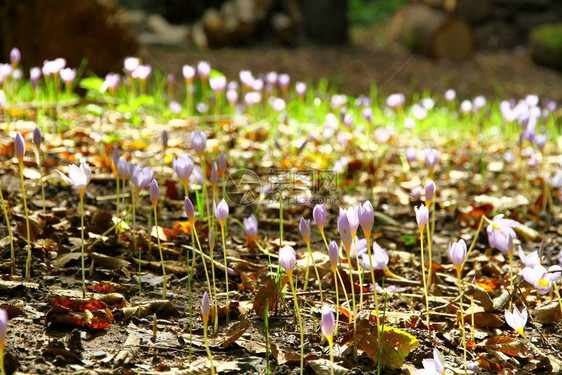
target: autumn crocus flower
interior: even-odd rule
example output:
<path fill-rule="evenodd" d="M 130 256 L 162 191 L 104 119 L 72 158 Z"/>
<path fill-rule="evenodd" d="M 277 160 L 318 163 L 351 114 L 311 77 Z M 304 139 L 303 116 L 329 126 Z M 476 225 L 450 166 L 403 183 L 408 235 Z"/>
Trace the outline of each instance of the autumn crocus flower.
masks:
<path fill-rule="evenodd" d="M 208 79 L 210 74 L 211 68 L 209 63 L 205 61 L 199 61 L 197 65 L 197 73 L 200 78 L 205 83 Z"/>
<path fill-rule="evenodd" d="M 318 204 L 314 207 L 313 212 L 313 217 L 316 224 L 320 232 L 323 232 L 324 226 L 325 226 L 326 220 L 327 215 L 325 206 L 322 204 Z"/>
<path fill-rule="evenodd" d="M 465 241 L 462 239 L 457 242 L 453 242 L 449 244 L 448 253 L 449 258 L 457 270 L 458 271 L 462 265 L 467 255 L 467 247 Z"/>
<path fill-rule="evenodd" d="M 490 223 L 487 228 L 488 239 L 489 243 L 492 248 L 496 248 L 504 253 L 508 253 L 509 247 L 508 238 L 508 234 L 512 236 L 513 240 L 517 237 L 515 231 L 512 229 L 520 225 L 517 221 L 509 219 L 504 219 L 504 214 L 499 214 L 501 215 L 496 215 Z"/>
<path fill-rule="evenodd" d="M 26 145 L 25 140 L 19 131 L 16 134 L 14 144 L 15 155 L 18 160 L 19 164 L 23 162 L 23 158 L 25 154 L 26 150 Z"/>
<path fill-rule="evenodd" d="M 425 200 L 428 207 L 430 206 L 433 200 L 433 197 L 435 193 L 436 188 L 435 183 L 431 180 L 430 180 L 426 183 L 425 190 Z"/>
<path fill-rule="evenodd" d="M 208 325 L 210 314 L 210 299 L 207 291 L 205 291 L 202 299 L 201 306 L 201 314 L 204 325 L 204 341 L 206 349 L 210 363 L 211 370 L 211 374 L 215 375 L 215 371 L 213 363 L 213 359 L 208 343 Z"/>
<path fill-rule="evenodd" d="M 416 216 L 416 220 L 419 227 L 421 231 L 427 223 L 429 219 L 429 215 L 428 208 L 423 204 L 422 204 L 418 207 L 414 207 L 415 212 Z"/>
<path fill-rule="evenodd" d="M 203 132 L 192 132 L 190 138 L 190 140 L 191 146 L 198 155 L 202 155 L 204 152 L 206 145 L 207 141 L 207 137 L 205 133 Z"/>
<path fill-rule="evenodd" d="M 85 298 L 86 294 L 85 277 L 85 269 L 84 234 L 84 203 L 83 205 L 85 191 L 91 179 L 91 171 L 89 165 L 85 162 L 81 162 L 80 167 L 72 164 L 68 167 L 68 177 L 59 171 L 58 172 L 63 180 L 76 188 L 79 194 L 80 200 L 81 224 L 81 255 L 82 277 L 82 287 L 83 297 Z"/>
<path fill-rule="evenodd" d="M 136 189 L 136 194 L 138 195 L 142 189 L 148 186 L 153 178 L 154 173 L 149 167 L 145 167 L 141 169 L 139 166 L 135 166 L 131 174 L 132 176 L 132 180 L 133 184 Z"/>
<path fill-rule="evenodd" d="M 328 248 L 329 260 L 330 260 L 331 268 L 334 270 L 336 270 L 338 264 L 339 254 L 339 248 L 338 244 L 334 241 L 331 241 Z M 337 284 L 337 279 L 336 281 L 336 286 Z"/>
<path fill-rule="evenodd" d="M 373 252 L 369 261 L 369 254 L 365 253 L 362 254 L 362 258 L 361 263 L 366 270 L 371 270 L 371 263 L 373 270 L 383 270 L 387 268 L 389 260 L 389 256 L 387 252 L 383 249 L 374 241 L 372 246 Z"/>
<path fill-rule="evenodd" d="M 279 263 L 283 269 L 287 274 L 292 275 L 296 265 L 296 254 L 294 250 L 291 246 L 287 245 L 279 250 Z"/>
<path fill-rule="evenodd" d="M 216 217 L 218 221 L 221 226 L 225 226 L 224 225 L 229 214 L 229 207 L 227 203 L 223 198 L 220 203 L 216 206 L 214 211 Z"/>
<path fill-rule="evenodd" d="M 434 347 L 433 354 L 433 358 L 427 359 L 423 359 L 422 362 L 424 369 L 418 370 L 413 375 L 443 375 L 445 372 L 445 365 L 444 360 L 440 352 Z"/>
<path fill-rule="evenodd" d="M 525 337 L 524 328 L 526 324 L 528 315 L 526 307 L 520 312 L 515 306 L 512 313 L 508 310 L 505 310 L 504 314 L 505 316 L 506 323 L 517 332 L 522 336 Z"/>
<path fill-rule="evenodd" d="M 79 167 L 73 164 L 69 165 L 68 170 L 68 177 L 64 174 L 57 170 L 62 179 L 69 184 L 75 187 L 80 195 L 83 196 L 88 185 L 91 179 L 91 170 L 87 162 L 81 162 Z"/>
<path fill-rule="evenodd" d="M 310 220 L 305 220 L 305 219 L 301 217 L 299 224 L 299 229 L 303 239 L 307 245 L 308 244 L 310 243 L 310 233 L 311 235 L 310 226 Z"/>
<path fill-rule="evenodd" d="M 331 345 L 333 342 L 333 337 L 335 329 L 335 323 L 336 323 L 334 314 L 331 308 L 326 304 L 324 304 L 322 310 L 321 330 L 323 334 Z"/>
<path fill-rule="evenodd" d="M 560 279 L 561 274 L 560 272 L 552 273 L 546 270 L 546 268 L 539 264 L 536 264 L 533 268 L 525 267 L 522 271 L 523 278 L 530 284 L 534 286 L 539 294 L 543 295 L 547 294 L 550 290 L 554 282 Z M 558 268 L 554 268 L 553 271 L 558 271 Z"/>
<path fill-rule="evenodd" d="M 400 93 L 395 93 L 397 94 L 392 94 L 387 97 L 386 102 L 387 106 L 391 108 L 396 109 L 403 107 L 405 103 L 405 97 L 404 95 Z"/>
<path fill-rule="evenodd" d="M 257 239 L 258 229 L 258 223 L 257 219 L 253 213 L 250 217 L 246 218 L 243 219 L 243 223 L 245 232 L 246 234 L 248 244 Z"/>
<path fill-rule="evenodd" d="M 528 253 L 530 254 L 525 254 L 521 246 L 519 246 L 518 249 L 518 254 L 520 258 L 522 263 L 527 267 L 533 268 L 535 266 L 540 264 L 540 258 L 538 252 L 539 251 L 535 251 Z"/>
<path fill-rule="evenodd" d="M 347 214 L 343 213 L 338 219 L 337 227 L 342 241 L 346 250 L 348 252 L 350 248 L 353 241 L 351 232 L 350 223 Z"/>
<path fill-rule="evenodd" d="M 439 155 L 438 151 L 434 149 L 429 149 L 425 151 L 425 153 L 424 158 L 426 167 L 431 170 L 434 168 L 438 161 Z"/>
<path fill-rule="evenodd" d="M 367 242 L 371 242 L 369 241 L 371 234 L 372 229 L 374 222 L 374 215 L 375 215 L 373 207 L 370 201 L 365 201 L 362 206 L 361 203 L 358 208 L 358 212 L 359 222 L 364 234 L 367 239 Z"/>

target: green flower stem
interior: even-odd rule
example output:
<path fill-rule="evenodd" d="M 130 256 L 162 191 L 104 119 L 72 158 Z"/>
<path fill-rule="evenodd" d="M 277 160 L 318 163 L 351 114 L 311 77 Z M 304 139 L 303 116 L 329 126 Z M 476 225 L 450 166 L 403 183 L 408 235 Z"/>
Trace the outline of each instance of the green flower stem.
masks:
<path fill-rule="evenodd" d="M 211 374 L 214 375 L 215 371 L 213 363 L 213 358 L 209 347 L 208 340 L 208 318 L 203 318 L 204 326 L 204 341 L 208 357 L 210 362 L 211 370 Z"/>
<path fill-rule="evenodd" d="M 295 288 L 292 275 L 292 272 L 288 272 L 290 286 L 293 295 L 294 307 L 297 317 L 299 323 L 300 335 L 300 347 L 301 351 L 300 362 L 300 374 L 303 375 L 304 371 L 304 330 L 301 317 Z"/>
<path fill-rule="evenodd" d="M 460 329 L 461 329 L 463 349 L 464 371 L 467 375 L 467 353 L 466 338 L 464 318 L 463 298 L 462 277 L 461 279 L 462 270 L 461 266 L 457 266 L 457 276 L 459 284 L 459 299 L 460 297 L 459 303 L 461 315 L 461 325 Z"/>
<path fill-rule="evenodd" d="M 227 262 L 226 251 L 225 230 L 225 223 L 219 223 L 221 228 L 222 243 L 223 247 L 224 265 L 225 269 L 224 270 L 225 274 L 226 286 L 226 317 L 228 323 L 229 317 L 229 286 L 228 271 Z"/>
<path fill-rule="evenodd" d="M 216 290 L 214 273 L 213 256 L 212 258 L 213 252 L 213 248 L 214 247 L 210 246 L 210 250 L 211 264 L 213 280 L 213 288 L 211 288 L 211 284 L 207 267 L 200 242 L 194 223 L 190 220 L 191 230 L 195 237 L 201 257 L 202 262 L 204 267 L 207 284 L 207 287 L 210 292 L 210 296 L 211 304 L 214 306 L 215 332 L 218 328 L 218 320 L 216 296 Z M 193 258 L 192 265 L 195 261 L 195 255 Z"/>
<path fill-rule="evenodd" d="M 310 240 L 306 240 L 308 255 L 309 255 L 308 260 L 307 269 L 306 273 L 304 290 L 307 290 L 307 286 L 309 267 L 310 260 L 312 259 L 312 261 L 316 276 L 318 281 L 320 294 L 320 306 L 323 306 L 324 302 L 323 298 L 322 285 L 321 280 L 318 269 L 313 257 L 310 245 Z"/>
<path fill-rule="evenodd" d="M 426 316 L 427 314 L 426 324 L 429 331 L 430 329 L 430 319 L 429 317 L 430 313 L 429 311 L 428 292 L 425 267 L 425 262 L 424 251 L 423 242 L 424 244 L 423 237 L 423 227 L 420 227 L 420 235 L 421 255 L 422 277 L 423 281 L 426 309 Z"/>
<path fill-rule="evenodd" d="M 370 231 L 366 234 L 367 244 L 367 248 L 369 260 L 371 279 L 372 279 L 372 283 L 374 290 L 375 307 L 376 315 L 376 321 L 378 327 L 380 325 L 379 310 L 378 294 L 376 286 L 376 282 L 374 272 L 372 261 L 371 240 L 371 235 Z"/>
<path fill-rule="evenodd" d="M 86 298 L 85 274 L 85 264 L 84 237 L 84 191 L 80 189 L 79 188 L 80 201 L 81 223 L 81 257 L 82 279 L 82 286 L 83 298 Z"/>
<path fill-rule="evenodd" d="M 28 247 L 26 265 L 25 280 L 29 280 L 30 276 L 31 268 L 31 261 L 32 253 L 31 249 L 30 230 L 29 216 L 28 212 L 26 195 L 24 182 L 23 167 L 23 160 L 19 160 L 20 177 L 22 190 L 24 210 L 25 214 L 26 221 L 27 241 L 27 249 Z"/>
<path fill-rule="evenodd" d="M 163 298 L 166 299 L 167 285 L 166 274 L 164 260 L 161 246 L 161 242 L 159 236 L 158 224 L 157 219 L 157 204 L 154 204 L 153 207 L 156 232 L 157 241 L 159 252 L 160 257 L 162 265 L 163 283 Z"/>
<path fill-rule="evenodd" d="M 6 205 L 1 188 L 0 189 L 0 200 L 2 207 L 3 213 L 6 223 L 8 234 L 10 239 L 11 261 L 11 274 L 15 274 L 15 254 L 12 231 L 8 213 Z"/>

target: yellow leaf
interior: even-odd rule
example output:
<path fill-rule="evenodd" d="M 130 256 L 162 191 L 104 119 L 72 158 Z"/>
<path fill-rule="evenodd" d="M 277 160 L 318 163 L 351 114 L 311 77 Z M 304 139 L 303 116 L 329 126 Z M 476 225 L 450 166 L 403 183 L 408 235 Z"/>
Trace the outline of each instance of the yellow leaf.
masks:
<path fill-rule="evenodd" d="M 419 342 L 415 337 L 408 333 L 399 329 L 392 327 L 384 327 L 384 331 L 382 335 L 383 344 L 381 358 L 382 366 L 392 369 L 397 369 L 401 367 L 410 351 L 419 346 Z M 357 325 L 357 348 L 362 351 L 374 361 L 377 362 L 379 354 L 379 344 L 378 333 L 380 330 L 375 323 L 368 320 L 360 320 Z"/>

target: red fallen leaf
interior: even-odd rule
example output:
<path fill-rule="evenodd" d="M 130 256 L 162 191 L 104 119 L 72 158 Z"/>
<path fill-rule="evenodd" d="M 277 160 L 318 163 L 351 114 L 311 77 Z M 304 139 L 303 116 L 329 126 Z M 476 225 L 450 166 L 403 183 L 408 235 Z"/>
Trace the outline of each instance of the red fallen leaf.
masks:
<path fill-rule="evenodd" d="M 217 308 L 217 312 L 220 319 L 221 318 L 225 317 L 227 313 L 227 309 L 226 306 L 220 306 L 220 304 Z M 229 301 L 229 307 L 228 311 L 231 312 L 239 307 L 239 302 L 235 301 Z M 211 315 L 212 317 L 212 312 Z"/>
<path fill-rule="evenodd" d="M 484 204 L 480 206 L 477 206 L 473 205 L 469 215 L 473 217 L 478 217 L 478 218 L 484 215 L 488 216 L 494 209 L 494 206 L 491 204 Z"/>
<path fill-rule="evenodd" d="M 348 275 L 345 270 L 340 270 L 339 272 L 341 276 L 342 280 L 347 292 L 351 293 L 351 283 L 350 279 Z M 361 289 L 361 286 L 355 282 L 354 281 L 353 285 L 355 293 L 360 293 Z M 363 287 L 363 293 L 367 293 L 369 292 L 367 288 Z"/>
<path fill-rule="evenodd" d="M 490 277 L 483 279 L 476 282 L 476 285 L 481 287 L 487 291 L 485 292 L 492 293 L 496 291 L 497 291 L 502 284 L 501 280 L 500 280 L 493 278 L 488 278 Z"/>
<path fill-rule="evenodd" d="M 481 355 L 479 359 L 475 362 L 478 362 L 480 367 L 484 369 L 493 373 L 499 373 L 502 369 L 499 363 L 492 362 L 485 357 L 485 356 Z"/>
<path fill-rule="evenodd" d="M 93 330 L 103 329 L 107 329 L 110 327 L 110 323 L 107 321 L 101 318 L 101 317 L 96 316 L 88 323 L 87 324 L 88 328 L 92 329 Z"/>
<path fill-rule="evenodd" d="M 410 328 L 414 328 L 418 327 L 427 328 L 427 324 L 425 324 L 425 319 L 422 319 L 418 316 L 412 315 L 405 323 L 406 327 Z M 431 323 L 429 329 L 433 329 L 435 328 Z"/>
<path fill-rule="evenodd" d="M 172 240 L 181 235 L 190 236 L 191 234 L 191 227 L 189 223 L 189 221 L 176 221 L 172 226 L 172 231 L 168 237 L 171 241 Z"/>
<path fill-rule="evenodd" d="M 224 349 L 231 345 L 243 335 L 250 326 L 250 323 L 246 319 L 242 319 L 239 323 L 235 325 L 231 328 L 229 330 L 226 334 L 226 339 L 223 343 L 219 346 Z"/>
<path fill-rule="evenodd" d="M 468 350 L 473 351 L 474 351 L 474 350 L 476 346 L 476 345 L 475 341 L 471 340 L 468 340 L 467 342 L 467 346 Z"/>
<path fill-rule="evenodd" d="M 118 292 L 127 292 L 131 289 L 130 288 L 115 282 L 107 281 L 101 281 L 103 282 L 99 282 L 92 286 L 88 286 L 88 290 L 89 289 L 93 291 L 105 293 Z"/>
<path fill-rule="evenodd" d="M 345 308 L 340 306 L 339 309 L 340 313 L 345 317 L 346 317 L 348 321 L 351 315 L 351 311 Z"/>
<path fill-rule="evenodd" d="M 87 299 L 79 298 L 74 298 L 66 296 L 59 296 L 53 300 L 50 304 L 53 305 L 57 305 L 68 309 L 74 311 L 99 310 L 103 310 L 107 308 L 106 304 L 100 301 L 96 300 L 92 298 Z"/>
<path fill-rule="evenodd" d="M 178 195 L 178 191 L 176 188 L 176 181 L 170 180 L 165 180 L 162 186 L 166 188 L 165 192 L 165 196 L 170 199 L 175 200 L 179 200 L 182 198 L 179 193 Z M 182 196 L 183 194 L 183 189 L 182 191 Z"/>

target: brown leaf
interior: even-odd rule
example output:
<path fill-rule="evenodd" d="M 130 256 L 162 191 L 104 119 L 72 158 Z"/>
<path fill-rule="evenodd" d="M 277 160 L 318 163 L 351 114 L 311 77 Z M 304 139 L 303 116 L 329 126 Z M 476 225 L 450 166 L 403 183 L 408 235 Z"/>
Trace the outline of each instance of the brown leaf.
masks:
<path fill-rule="evenodd" d="M 485 347 L 488 352 L 493 351 L 498 351 L 511 356 L 522 357 L 528 357 L 528 351 L 524 343 L 517 338 L 512 337 L 508 336 L 500 335 L 488 339 L 485 344 Z"/>
<path fill-rule="evenodd" d="M 474 326 L 481 328 L 497 328 L 501 327 L 505 324 L 503 320 L 499 315 L 489 312 L 480 311 L 474 313 Z M 471 314 L 466 314 L 464 318 L 465 323 L 470 323 L 472 318 Z"/>
<path fill-rule="evenodd" d="M 262 287 L 257 293 L 253 303 L 253 308 L 256 313 L 261 319 L 265 319 L 266 301 L 269 301 L 268 308 L 269 311 L 275 311 L 282 289 L 287 282 L 289 278 L 287 275 L 283 275 L 277 283 L 277 279 L 270 279 L 267 284 Z"/>
<path fill-rule="evenodd" d="M 65 296 L 58 296 L 49 304 L 54 305 L 58 305 L 66 308 L 73 311 L 98 310 L 103 310 L 107 308 L 106 304 L 93 298 L 76 298 Z"/>

